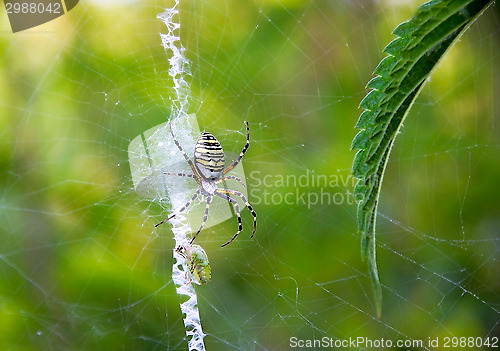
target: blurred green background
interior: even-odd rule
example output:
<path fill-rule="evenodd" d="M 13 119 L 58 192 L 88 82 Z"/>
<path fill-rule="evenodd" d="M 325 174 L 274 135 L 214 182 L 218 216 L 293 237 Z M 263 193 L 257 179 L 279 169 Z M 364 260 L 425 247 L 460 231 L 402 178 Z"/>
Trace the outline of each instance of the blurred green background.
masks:
<path fill-rule="evenodd" d="M 260 218 L 255 239 L 250 241 L 251 214 L 243 210 L 244 232 L 227 248 L 219 248 L 236 230 L 235 218 L 203 231 L 197 240 L 206 250 L 212 266 L 212 283 L 196 288 L 207 350 L 288 350 L 290 336 L 305 339 L 364 337 L 385 340 L 499 336 L 500 314 L 500 204 L 500 130 L 500 18 L 498 4 L 489 9 L 456 44 L 436 70 L 409 115 L 393 151 L 382 190 L 377 227 L 379 271 L 384 294 L 382 319 L 376 318 L 365 262 L 361 261 L 355 207 L 349 199 L 355 181 L 349 175 L 354 152 L 349 150 L 365 87 L 396 25 L 410 18 L 422 1 L 288 1 L 180 0 L 181 38 L 191 65 L 191 112 L 197 115 L 200 126 L 218 137 L 226 151 L 238 153 L 243 143 L 242 121 L 250 120 L 251 146 L 244 159 L 250 198 Z M 155 229 L 154 224 L 170 210 L 135 195 L 127 159 L 127 147 L 133 137 L 169 119 L 172 83 L 168 75 L 170 53 L 163 50 L 159 34 L 167 29 L 155 16 L 174 2 L 150 1 L 105 2 L 83 1 L 65 16 L 28 31 L 12 34 L 4 11 L 0 16 L 0 343 L 2 350 L 187 350 L 179 301 L 171 280 L 173 238 L 168 224 Z M 298 177 L 312 173 L 338 179 L 340 184 L 328 186 L 281 184 L 282 176 Z M 290 193 L 315 197 L 322 191 L 336 197 L 336 203 L 302 203 L 297 195 L 287 204 L 278 196 Z"/>

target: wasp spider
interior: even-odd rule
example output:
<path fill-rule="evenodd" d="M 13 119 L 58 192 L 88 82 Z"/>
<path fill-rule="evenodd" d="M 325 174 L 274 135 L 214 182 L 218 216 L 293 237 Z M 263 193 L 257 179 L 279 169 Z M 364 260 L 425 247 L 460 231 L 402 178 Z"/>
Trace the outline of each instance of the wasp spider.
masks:
<path fill-rule="evenodd" d="M 246 143 L 238 157 L 228 167 L 224 168 L 225 164 L 225 156 L 220 143 L 211 133 L 203 132 L 195 144 L 194 163 L 187 155 L 175 137 L 170 122 L 169 127 L 175 144 L 186 160 L 192 171 L 192 174 L 180 173 L 164 172 L 165 175 L 193 178 L 199 186 L 192 197 L 177 213 L 184 211 L 199 195 L 203 196 L 206 202 L 206 206 L 202 223 L 199 229 L 190 242 L 191 245 L 200 232 L 207 221 L 210 203 L 215 195 L 230 202 L 234 207 L 238 222 L 238 230 L 229 241 L 220 246 L 224 247 L 232 242 L 242 230 L 242 222 L 238 202 L 228 195 L 232 195 L 240 197 L 252 214 L 254 219 L 253 231 L 251 237 L 255 235 L 257 220 L 257 215 L 250 204 L 242 193 L 231 189 L 221 189 L 217 188 L 217 184 L 230 179 L 238 181 L 244 186 L 244 182 L 239 178 L 235 176 L 224 176 L 230 171 L 239 164 L 250 144 L 249 124 L 246 122 L 247 139 Z M 173 218 L 177 214 L 174 214 L 154 226 L 157 227 L 162 224 Z"/>

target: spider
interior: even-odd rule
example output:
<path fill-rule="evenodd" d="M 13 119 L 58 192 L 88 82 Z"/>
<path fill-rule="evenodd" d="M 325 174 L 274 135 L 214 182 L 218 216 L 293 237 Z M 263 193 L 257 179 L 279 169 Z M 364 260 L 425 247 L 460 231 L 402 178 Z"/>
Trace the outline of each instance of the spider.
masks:
<path fill-rule="evenodd" d="M 232 242 L 242 230 L 242 222 L 238 202 L 228 195 L 232 195 L 240 197 L 252 214 L 254 219 L 253 231 L 251 237 L 252 239 L 255 233 L 257 221 L 257 215 L 250 204 L 242 193 L 238 191 L 229 189 L 221 189 L 217 188 L 217 184 L 230 179 L 235 180 L 246 186 L 242 180 L 235 176 L 224 176 L 239 164 L 250 144 L 250 135 L 248 122 L 246 122 L 247 139 L 246 143 L 238 157 L 228 167 L 224 168 L 225 164 L 225 156 L 221 144 L 211 133 L 203 132 L 198 139 L 195 145 L 194 158 L 194 162 L 190 159 L 183 149 L 173 133 L 171 124 L 169 121 L 169 127 L 175 144 L 186 160 L 192 171 L 192 174 L 180 173 L 164 172 L 165 175 L 192 178 L 196 181 L 199 186 L 192 197 L 177 213 L 184 211 L 200 194 L 205 198 L 206 206 L 202 223 L 199 229 L 189 243 L 191 245 L 203 228 L 207 220 L 210 205 L 214 196 L 217 196 L 230 202 L 234 207 L 238 222 L 238 230 L 229 241 L 220 246 L 223 247 Z M 174 214 L 154 226 L 157 227 L 177 215 Z"/>

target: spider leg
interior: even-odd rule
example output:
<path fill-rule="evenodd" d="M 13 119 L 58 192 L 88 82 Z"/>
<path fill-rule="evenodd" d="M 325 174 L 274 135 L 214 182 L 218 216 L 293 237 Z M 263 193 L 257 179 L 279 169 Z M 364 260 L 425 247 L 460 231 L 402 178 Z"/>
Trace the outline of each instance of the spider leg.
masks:
<path fill-rule="evenodd" d="M 170 132 L 173 138 L 173 140 L 178 149 L 180 150 L 186 160 L 193 172 L 193 174 L 197 174 L 193 163 L 185 152 L 180 144 L 177 140 L 174 134 L 172 129 L 171 122 L 169 122 L 169 124 Z"/>
<path fill-rule="evenodd" d="M 237 215 L 238 225 L 238 230 L 229 241 L 222 245 L 220 246 L 222 247 L 226 246 L 234 240 L 242 230 L 242 223 L 241 216 L 238 203 L 233 199 L 226 194 L 222 194 L 216 191 L 215 195 L 224 199 L 232 203 L 235 209 L 236 215 Z"/>
<path fill-rule="evenodd" d="M 198 188 L 192 197 L 177 213 L 179 213 L 185 210 L 197 197 L 201 190 Z M 157 227 L 162 224 L 166 222 L 172 218 L 176 216 L 176 214 L 174 214 L 172 215 L 166 219 L 156 224 L 155 227 Z"/>
<path fill-rule="evenodd" d="M 217 189 L 216 192 L 218 192 L 235 195 L 240 197 L 243 201 L 252 214 L 254 218 L 254 222 L 253 231 L 251 237 L 252 239 L 254 235 L 256 230 L 257 219 L 257 215 L 250 204 L 246 198 L 241 192 L 229 189 Z"/>
<path fill-rule="evenodd" d="M 173 176 L 186 177 L 190 178 L 194 178 L 196 177 L 192 174 L 181 173 L 169 172 L 163 172 L 164 175 Z"/>
<path fill-rule="evenodd" d="M 216 184 L 218 184 L 225 181 L 232 179 L 237 181 L 241 183 L 245 188 L 246 186 L 246 184 L 238 177 L 230 175 L 222 178 L 217 181 L 216 180 Z"/>
<path fill-rule="evenodd" d="M 195 235 L 193 237 L 190 242 L 190 245 L 193 245 L 192 244 L 205 225 L 208 218 L 209 207 L 212 200 L 212 196 L 206 196 L 206 206 L 204 215 L 202 223 L 199 229 Z"/>
<path fill-rule="evenodd" d="M 224 168 L 223 174 L 225 174 L 232 170 L 234 167 L 238 165 L 248 148 L 250 143 L 250 139 L 249 124 L 248 122 L 244 122 L 246 123 L 247 136 L 247 140 L 246 143 L 241 152 L 235 161 L 233 161 L 231 165 L 229 165 L 225 170 Z"/>

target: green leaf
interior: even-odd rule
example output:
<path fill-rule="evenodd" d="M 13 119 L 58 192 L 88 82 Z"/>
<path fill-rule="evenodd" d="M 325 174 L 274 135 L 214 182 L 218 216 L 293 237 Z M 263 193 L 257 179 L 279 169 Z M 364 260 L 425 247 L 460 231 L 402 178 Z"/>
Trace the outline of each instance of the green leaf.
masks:
<path fill-rule="evenodd" d="M 399 25 L 393 33 L 398 37 L 387 45 L 383 52 L 390 54 L 382 60 L 374 71 L 375 77 L 368 82 L 367 87 L 372 89 L 360 103 L 360 107 L 366 110 L 360 114 L 356 127 L 361 129 L 352 142 L 352 149 L 359 149 L 354 159 L 352 173 L 359 179 L 354 191 L 355 198 L 359 199 L 358 206 L 358 228 L 361 234 L 361 257 L 368 260 L 369 275 L 373 290 L 377 314 L 380 318 L 382 306 L 382 291 L 377 268 L 375 230 L 378 200 L 385 170 L 394 141 L 411 106 L 438 62 L 463 33 L 480 14 L 493 3 L 493 0 L 434 0 L 422 5 L 412 19 Z"/>

